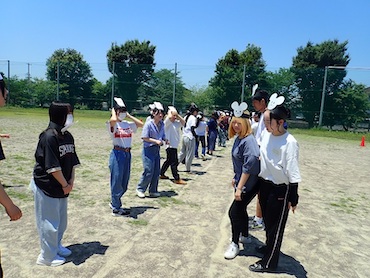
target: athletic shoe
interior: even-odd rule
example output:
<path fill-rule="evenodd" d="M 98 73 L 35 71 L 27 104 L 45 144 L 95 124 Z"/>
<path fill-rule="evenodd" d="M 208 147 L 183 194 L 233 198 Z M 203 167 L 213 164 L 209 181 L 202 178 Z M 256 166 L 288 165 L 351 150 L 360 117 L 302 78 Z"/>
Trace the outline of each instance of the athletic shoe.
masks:
<path fill-rule="evenodd" d="M 36 263 L 36 264 L 40 265 L 51 266 L 58 266 L 64 264 L 66 260 L 62 257 L 58 255 L 56 255 L 54 259 L 52 261 L 48 261 L 41 257 L 41 255 L 39 255 L 37 260 Z"/>
<path fill-rule="evenodd" d="M 206 161 L 207 159 L 205 155 L 203 154 L 202 153 L 201 157 L 203 161 Z"/>
<path fill-rule="evenodd" d="M 184 180 L 180 179 L 178 180 L 174 180 L 174 183 L 177 184 L 182 185 L 186 185 L 187 184 Z"/>
<path fill-rule="evenodd" d="M 165 175 L 160 175 L 160 179 L 169 179 L 169 177 Z"/>
<path fill-rule="evenodd" d="M 257 221 L 253 220 L 253 221 L 249 223 L 249 228 L 252 229 L 260 229 L 264 230 L 265 228 L 265 226 L 263 222 L 259 223 Z"/>
<path fill-rule="evenodd" d="M 119 208 L 121 209 L 116 210 L 118 209 L 113 209 L 112 212 L 112 216 L 118 217 L 121 216 L 129 216 L 130 214 L 130 210 L 128 209 Z"/>
<path fill-rule="evenodd" d="M 149 196 L 153 198 L 156 198 L 161 196 L 162 195 L 158 192 L 152 192 L 154 193 L 149 193 Z"/>
<path fill-rule="evenodd" d="M 224 254 L 225 259 L 232 259 L 236 257 L 238 255 L 239 251 L 239 246 L 233 242 L 232 241 Z"/>
<path fill-rule="evenodd" d="M 245 244 L 250 244 L 252 242 L 252 238 L 249 236 L 245 237 L 245 236 L 240 235 L 239 240 L 240 243 Z"/>
<path fill-rule="evenodd" d="M 73 252 L 69 249 L 61 245 L 59 245 L 58 255 L 60 255 L 62 257 L 67 257 L 71 255 L 72 253 Z"/>
<path fill-rule="evenodd" d="M 136 192 L 137 196 L 140 198 L 145 198 L 145 193 L 137 189 Z"/>

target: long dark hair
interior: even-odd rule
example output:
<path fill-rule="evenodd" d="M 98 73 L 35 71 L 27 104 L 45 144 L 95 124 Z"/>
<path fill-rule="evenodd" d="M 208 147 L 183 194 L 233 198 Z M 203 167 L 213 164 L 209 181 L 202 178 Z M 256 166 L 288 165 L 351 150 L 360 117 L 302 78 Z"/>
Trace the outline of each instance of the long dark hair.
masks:
<path fill-rule="evenodd" d="M 1 77 L 0 84 L 0 90 L 2 93 L 3 97 L 5 97 L 5 91 L 6 85 L 3 75 L 3 73 L 0 73 Z"/>
<path fill-rule="evenodd" d="M 71 105 L 68 103 L 64 103 L 53 101 L 49 108 L 49 115 L 50 121 L 63 127 L 66 121 L 67 115 L 70 111 L 71 109 Z"/>

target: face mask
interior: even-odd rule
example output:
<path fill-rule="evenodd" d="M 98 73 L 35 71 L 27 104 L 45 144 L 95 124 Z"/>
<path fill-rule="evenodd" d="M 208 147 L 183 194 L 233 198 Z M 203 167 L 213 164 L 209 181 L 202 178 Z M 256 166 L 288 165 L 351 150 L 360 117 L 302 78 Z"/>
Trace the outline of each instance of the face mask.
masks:
<path fill-rule="evenodd" d="M 63 133 L 72 125 L 73 125 L 73 115 L 71 114 L 67 114 L 67 116 L 66 121 L 64 126 L 61 130 L 62 134 Z"/>
<path fill-rule="evenodd" d="M 126 117 L 127 113 L 125 112 L 123 113 L 119 113 L 119 116 L 118 117 L 122 120 Z"/>

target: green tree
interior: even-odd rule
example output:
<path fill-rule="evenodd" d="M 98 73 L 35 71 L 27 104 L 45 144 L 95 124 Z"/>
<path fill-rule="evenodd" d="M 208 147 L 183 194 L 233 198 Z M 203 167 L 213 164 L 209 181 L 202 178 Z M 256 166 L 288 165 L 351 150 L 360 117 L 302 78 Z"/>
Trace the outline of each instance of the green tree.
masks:
<path fill-rule="evenodd" d="M 357 84 L 351 80 L 344 82 L 340 90 L 334 93 L 331 98 L 332 107 L 335 107 L 335 112 L 329 111 L 326 120 L 325 124 L 332 127 L 335 124 L 339 124 L 343 126 L 344 130 L 347 130 L 353 126 L 357 127 L 357 125 L 365 120 L 368 115 L 367 111 L 370 107 L 369 99 L 367 94 L 365 91 L 366 87 L 362 84 Z"/>
<path fill-rule="evenodd" d="M 154 62 L 154 56 L 156 47 L 150 44 L 150 41 L 139 42 L 138 40 L 131 40 L 122 45 L 112 44 L 111 49 L 107 52 L 108 68 L 111 73 L 114 74 L 116 81 L 115 86 L 119 93 L 116 95 L 122 97 L 128 108 L 130 110 L 137 105 L 138 95 L 138 90 L 141 85 L 145 85 L 152 77 L 154 70 L 155 63 Z"/>
<path fill-rule="evenodd" d="M 211 112 L 215 109 L 213 97 L 212 87 L 208 86 L 196 87 L 198 86 L 194 86 L 189 88 L 189 90 L 191 94 L 186 96 L 185 100 L 187 104 L 191 103 L 192 102 L 196 103 L 201 110 L 206 114 L 211 114 Z"/>
<path fill-rule="evenodd" d="M 221 58 L 216 65 L 215 76 L 210 80 L 210 84 L 213 88 L 213 97 L 215 104 L 221 108 L 229 109 L 231 103 L 236 100 L 240 102 L 241 96 L 243 80 L 244 65 L 245 67 L 245 88 L 244 99 L 249 99 L 252 86 L 257 83 L 263 88 L 267 85 L 265 71 L 266 64 L 262 57 L 262 53 L 261 48 L 249 43 L 245 50 L 239 53 L 237 50 L 233 49 L 226 53 L 225 57 Z"/>
<path fill-rule="evenodd" d="M 58 68 L 59 66 L 59 81 L 62 86 L 64 91 L 60 93 L 60 100 L 69 102 L 73 105 L 77 103 L 83 104 L 88 102 L 92 90 L 93 82 L 93 77 L 90 66 L 83 58 L 82 54 L 73 49 L 68 48 L 66 49 L 59 49 L 54 52 L 50 58 L 48 58 L 46 63 L 47 69 L 47 79 L 53 81 L 57 81 L 57 76 Z"/>
<path fill-rule="evenodd" d="M 49 104 L 56 99 L 56 96 L 57 86 L 54 81 L 39 79 L 35 79 L 32 83 L 32 90 L 34 98 L 34 103 L 37 105 L 42 107 Z"/>
<path fill-rule="evenodd" d="M 313 126 L 315 118 L 319 114 L 321 102 L 321 96 L 325 71 L 325 67 L 332 66 L 347 66 L 350 60 L 347 50 L 347 41 L 341 43 L 337 40 L 329 40 L 315 45 L 309 41 L 305 47 L 299 47 L 297 50 L 297 54 L 293 59 L 292 71 L 296 74 L 296 83 L 302 102 L 302 110 L 310 126 Z M 346 75 L 346 70 L 328 70 L 327 75 L 326 90 L 325 94 L 331 94 L 338 89 Z"/>

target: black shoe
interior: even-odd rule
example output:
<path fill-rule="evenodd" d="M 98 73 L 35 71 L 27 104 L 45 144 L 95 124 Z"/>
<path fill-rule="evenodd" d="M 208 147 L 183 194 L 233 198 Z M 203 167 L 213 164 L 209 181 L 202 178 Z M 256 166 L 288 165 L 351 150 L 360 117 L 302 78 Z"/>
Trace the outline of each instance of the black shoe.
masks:
<path fill-rule="evenodd" d="M 265 245 L 260 245 L 262 246 L 255 247 L 255 251 L 261 254 L 265 254 L 267 250 L 267 246 Z"/>
<path fill-rule="evenodd" d="M 256 262 L 256 263 L 249 266 L 249 270 L 255 272 L 272 272 L 276 269 L 274 268 L 267 268 L 261 264 L 261 261 L 260 261 Z"/>

